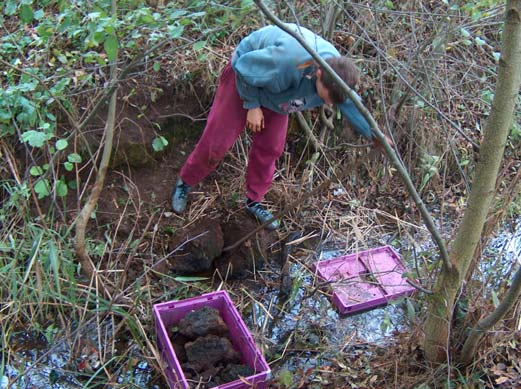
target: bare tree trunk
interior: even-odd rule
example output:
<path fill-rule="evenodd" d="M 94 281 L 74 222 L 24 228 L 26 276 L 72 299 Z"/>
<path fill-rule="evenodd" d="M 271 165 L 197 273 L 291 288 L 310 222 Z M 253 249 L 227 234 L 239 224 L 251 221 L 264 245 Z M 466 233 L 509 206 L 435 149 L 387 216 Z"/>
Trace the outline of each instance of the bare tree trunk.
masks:
<path fill-rule="evenodd" d="M 511 123 L 521 81 L 521 0 L 508 0 L 506 7 L 505 26 L 495 95 L 490 115 L 485 129 L 475 176 L 464 217 L 458 229 L 450 255 L 451 262 L 456 266 L 452 269 L 443 268 L 437 281 L 434 295 L 429 298 L 428 316 L 425 326 L 425 352 L 427 359 L 433 362 L 446 362 L 449 348 L 451 315 L 456 297 L 468 270 L 479 241 L 495 191 L 495 185 Z"/>
<path fill-rule="evenodd" d="M 107 119 L 104 132 L 104 140 L 103 153 L 95 183 L 86 203 L 77 218 L 76 225 L 76 249 L 83 271 L 91 278 L 96 275 L 96 269 L 86 249 L 85 240 L 85 232 L 90 216 L 96 205 L 103 187 L 112 151 L 117 99 L 117 77 L 116 73 L 117 65 L 117 53 L 111 64 L 110 71 L 110 84 L 109 88 L 114 88 L 110 98 Z M 112 0 L 112 13 L 115 17 L 117 10 L 116 1 Z"/>

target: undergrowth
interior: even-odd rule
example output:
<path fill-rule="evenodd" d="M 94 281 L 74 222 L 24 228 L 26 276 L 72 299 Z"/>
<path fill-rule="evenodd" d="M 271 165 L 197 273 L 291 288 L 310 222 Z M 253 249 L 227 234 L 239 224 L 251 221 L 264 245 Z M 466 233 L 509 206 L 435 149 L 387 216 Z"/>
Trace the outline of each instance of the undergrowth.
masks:
<path fill-rule="evenodd" d="M 164 83 L 174 84 L 175 93 L 196 99 L 186 83 L 198 83 L 211 96 L 219 73 L 240 38 L 263 23 L 252 1 L 186 1 L 168 2 L 118 1 L 118 18 L 109 16 L 110 1 L 9 1 L 1 1 L 0 74 L 0 224 L 0 316 L 3 347 L 0 362 L 0 379 L 9 375 L 10 387 L 23 387 L 23 376 L 43 363 L 62 346 L 70 351 L 68 362 L 59 372 L 47 373 L 54 384 L 69 380 L 84 387 L 139 387 L 133 372 L 141 359 L 150 365 L 150 378 L 146 385 L 164 385 L 152 321 L 152 304 L 201 294 L 213 288 L 208 279 L 180 278 L 155 272 L 154 266 L 168 254 L 162 240 L 181 227 L 180 222 L 158 231 L 158 219 L 166 216 L 157 206 L 146 209 L 134 198 L 131 180 L 126 181 L 115 221 L 106 224 L 93 212 L 88 248 L 99 274 L 110 288 L 110 296 L 98 293 L 98 279 L 86 279 L 76 259 L 73 234 L 75 217 L 89 189 L 98 159 L 98 145 L 88 138 L 94 105 L 104 96 L 108 80 L 108 66 L 118 47 L 120 72 L 136 58 L 140 59 L 121 81 L 125 102 L 141 107 L 161 96 Z M 377 1 L 370 4 L 354 2 L 339 10 L 333 40 L 339 49 L 355 59 L 363 73 L 359 93 L 378 122 L 391 135 L 420 192 L 439 219 L 459 217 L 469 188 L 482 130 L 490 108 L 499 50 L 501 8 L 496 1 L 477 0 L 465 2 Z M 347 181 L 333 184 L 338 200 L 319 199 L 328 206 L 290 214 L 292 228 L 316 227 L 323 239 L 344 240 L 350 250 L 369 237 L 395 230 L 401 245 L 415 238 L 405 231 L 419 218 L 387 160 L 363 147 L 351 147 L 360 140 L 345 130 L 325 131 L 313 112 L 305 117 L 320 137 L 320 158 L 299 131 L 290 133 L 293 141 L 280 165 L 274 191 L 283 202 L 296 195 L 294 188 L 310 188 L 351 168 Z M 353 387 L 436 387 L 493 386 L 495 382 L 520 382 L 508 368 L 503 375 L 497 365 L 506 361 L 493 353 L 513 353 L 511 345 L 519 338 L 500 339 L 485 351 L 480 362 L 465 372 L 449 365 L 434 370 L 423 364 L 418 346 L 420 337 L 416 323 L 409 339 L 393 342 L 386 353 L 362 359 L 372 366 L 369 372 L 348 370 L 349 359 L 332 361 L 328 369 L 275 374 L 274 384 L 284 388 L 333 386 L 349 382 Z M 519 217 L 521 204 L 518 196 L 520 117 L 518 112 L 512 125 L 491 222 L 483 241 L 493 237 L 502 220 Z M 293 6 L 271 1 L 280 16 L 323 32 L 327 10 L 335 2 L 306 2 Z M 29 358 L 21 345 L 20 336 L 27 333 L 38 334 L 47 350 Z M 237 155 L 221 172 L 241 170 L 247 141 L 233 149 Z M 168 141 L 162 136 L 160 123 L 152 123 L 154 151 L 168 149 Z M 431 283 L 436 270 L 426 252 L 420 272 L 426 284 Z M 228 200 L 237 199 L 241 183 L 228 177 L 219 184 L 229 186 Z M 205 198 L 197 215 L 203 215 L 216 198 Z M 130 219 L 135 222 L 122 233 L 118 230 Z M 333 372 L 338 379 L 318 380 Z M 392 365 L 383 360 L 400 355 Z M 237 300 L 249 299 L 235 290 Z M 421 316 L 423 307 L 418 301 L 417 315 Z M 94 359 L 85 364 L 86 356 L 94 354 Z M 454 224 L 448 223 L 446 237 Z"/>

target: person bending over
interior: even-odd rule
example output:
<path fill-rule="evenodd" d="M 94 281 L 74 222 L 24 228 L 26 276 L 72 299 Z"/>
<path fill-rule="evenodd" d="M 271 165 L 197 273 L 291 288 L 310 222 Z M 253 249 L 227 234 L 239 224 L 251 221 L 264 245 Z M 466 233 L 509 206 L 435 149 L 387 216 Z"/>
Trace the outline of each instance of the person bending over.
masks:
<path fill-rule="evenodd" d="M 253 142 L 248 157 L 246 176 L 246 210 L 262 224 L 274 217 L 261 203 L 272 182 L 277 160 L 284 151 L 289 113 L 310 109 L 325 104 L 336 106 L 355 130 L 368 139 L 372 138 L 371 128 L 353 102 L 328 73 L 323 71 L 295 38 L 277 26 L 267 26 L 253 32 L 241 41 L 220 76 L 217 91 L 201 138 L 181 169 L 172 194 L 172 208 L 178 215 L 185 211 L 190 189 L 215 169 L 245 128 L 253 131 Z M 304 27 L 293 24 L 286 24 L 303 38 L 349 87 L 354 89 L 358 81 L 358 70 L 351 59 L 341 56 L 332 44 Z M 265 227 L 272 230 L 278 229 L 279 221 L 275 220 Z"/>

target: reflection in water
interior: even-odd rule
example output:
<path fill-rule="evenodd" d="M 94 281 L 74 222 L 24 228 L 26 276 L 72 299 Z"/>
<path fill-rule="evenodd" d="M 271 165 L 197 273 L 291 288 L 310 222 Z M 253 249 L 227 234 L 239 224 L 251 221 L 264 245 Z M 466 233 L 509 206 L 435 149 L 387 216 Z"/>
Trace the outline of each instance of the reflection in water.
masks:
<path fill-rule="evenodd" d="M 69 389 L 103 387 L 110 387 L 104 380 L 104 375 L 97 364 L 89 363 L 97 369 L 93 369 L 84 361 L 93 359 L 91 354 L 82 351 L 78 357 L 71 356 L 70 343 L 63 339 L 53 344 L 49 344 L 34 334 L 21 333 L 17 337 L 17 341 L 23 340 L 24 349 L 17 353 L 17 358 L 13 359 L 14 354 L 11 355 L 10 364 L 6 365 L 1 381 L 0 389 L 14 388 L 25 389 L 43 388 L 48 389 Z M 159 387 L 150 384 L 154 373 L 152 367 L 145 361 L 136 362 L 134 367 L 121 374 L 117 379 L 117 384 L 127 384 L 129 388 L 153 389 Z M 137 352 L 132 351 L 136 347 L 129 346 L 129 359 L 133 359 L 135 354 L 139 358 Z M 96 330 L 92 328 L 92 333 L 97 334 Z M 91 349 L 85 347 L 81 350 Z M 94 340 L 91 344 L 97 344 Z"/>
<path fill-rule="evenodd" d="M 263 336 L 267 341 L 266 347 L 267 359 L 273 363 L 284 354 L 282 368 L 290 370 L 317 366 L 317 359 L 332 357 L 341 352 L 348 352 L 353 348 L 362 347 L 368 343 L 383 345 L 392 336 L 394 331 L 405 331 L 407 327 L 407 314 L 402 299 L 383 307 L 350 316 L 342 316 L 337 312 L 330 299 L 316 284 L 314 274 L 299 263 L 292 263 L 290 271 L 293 281 L 293 292 L 286 304 L 281 307 L 277 305 L 277 290 L 263 290 L 264 299 L 254 306 L 253 320 L 246 324 L 251 328 L 256 328 L 256 336 Z M 327 259 L 345 255 L 344 252 L 328 251 L 321 254 L 320 259 Z M 269 314 L 264 307 L 270 307 Z"/>
<path fill-rule="evenodd" d="M 485 281 L 484 284 L 487 290 L 493 290 L 498 288 L 506 280 L 510 280 L 518 267 L 521 263 L 521 230 L 517 227 L 513 232 L 507 231 L 503 231 L 494 239 L 493 239 L 484 252 L 478 266 L 478 272 L 473 276 Z M 516 223 L 512 225 L 519 225 L 519 221 Z"/>

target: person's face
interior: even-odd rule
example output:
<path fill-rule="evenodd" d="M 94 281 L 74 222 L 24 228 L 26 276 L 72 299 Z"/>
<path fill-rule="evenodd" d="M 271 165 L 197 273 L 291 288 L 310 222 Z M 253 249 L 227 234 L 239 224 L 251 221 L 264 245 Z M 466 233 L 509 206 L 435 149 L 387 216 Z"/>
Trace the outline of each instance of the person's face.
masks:
<path fill-rule="evenodd" d="M 323 84 L 321 81 L 322 73 L 321 69 L 317 69 L 317 74 L 316 85 L 317 93 L 327 105 L 333 105 L 333 102 L 330 96 L 329 91 Z"/>

